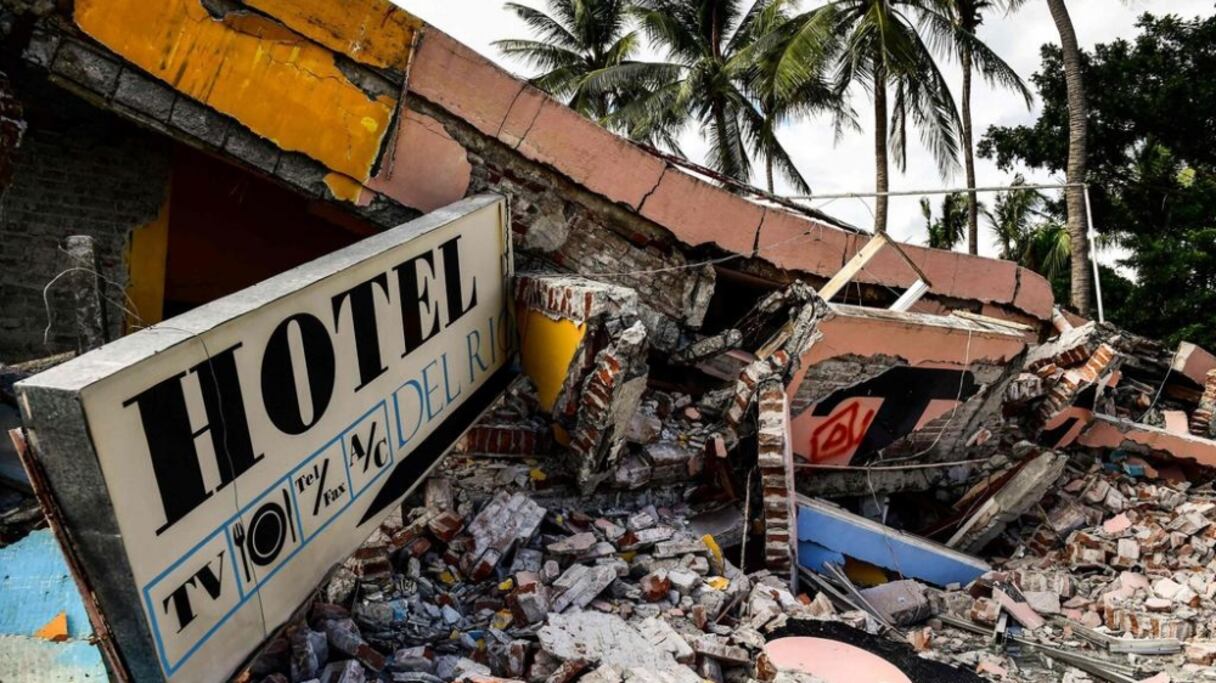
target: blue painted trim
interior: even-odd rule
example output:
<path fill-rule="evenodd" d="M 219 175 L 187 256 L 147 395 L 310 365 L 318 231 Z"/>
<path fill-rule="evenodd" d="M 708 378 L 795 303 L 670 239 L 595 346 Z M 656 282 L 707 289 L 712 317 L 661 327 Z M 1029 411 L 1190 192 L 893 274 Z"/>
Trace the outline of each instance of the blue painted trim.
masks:
<path fill-rule="evenodd" d="M 797 523 L 799 549 L 809 542 L 829 551 L 855 558 L 898 572 L 906 577 L 920 579 L 942 587 L 952 583 L 967 584 L 989 569 L 986 563 L 939 544 L 895 530 L 849 512 L 832 504 L 816 501 L 813 506 L 799 501 Z M 816 561 L 822 562 L 826 554 L 812 551 L 808 557 L 799 556 L 799 565 L 820 572 L 822 567 L 812 566 Z"/>
<path fill-rule="evenodd" d="M 152 631 L 162 666 L 170 677 L 223 625 L 307 545 L 339 517 L 350 508 L 360 495 L 355 493 L 350 474 L 345 438 L 353 428 L 380 409 L 385 420 L 386 442 L 390 450 L 390 461 L 364 485 L 360 492 L 366 491 L 389 470 L 395 459 L 395 451 L 387 434 L 389 413 L 386 400 L 380 400 L 337 435 L 311 454 L 268 488 L 226 520 L 222 524 L 145 585 L 142 591 L 152 622 Z M 235 605 L 222 617 L 176 662 L 171 663 L 165 652 L 159 619 L 150 592 L 165 578 L 220 533 L 224 534 L 232 562 L 232 569 L 238 589 L 239 598 Z M 269 494 L 281 490 L 285 485 L 288 489 L 296 512 L 296 523 L 300 533 L 298 546 L 278 563 L 265 577 L 258 577 L 255 567 L 255 580 L 246 593 L 236 561 L 230 527 Z M 294 480 L 297 473 L 325 453 L 336 442 L 340 442 L 347 480 L 348 500 L 310 535 L 305 535 L 299 510 L 298 499 L 294 490 Z"/>

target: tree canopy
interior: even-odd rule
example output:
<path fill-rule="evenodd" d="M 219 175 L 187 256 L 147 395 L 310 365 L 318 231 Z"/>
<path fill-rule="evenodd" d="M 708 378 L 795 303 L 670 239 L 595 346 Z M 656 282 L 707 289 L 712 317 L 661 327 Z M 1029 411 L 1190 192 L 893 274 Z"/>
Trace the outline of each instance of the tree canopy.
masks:
<path fill-rule="evenodd" d="M 1087 155 L 1095 226 L 1107 241 L 1123 247 L 1128 255 L 1120 261 L 1131 275 L 1130 282 L 1103 282 L 1108 318 L 1139 333 L 1177 341 L 1183 339 L 1216 348 L 1216 330 L 1211 313 L 1216 307 L 1216 98 L 1216 17 L 1193 19 L 1145 14 L 1137 24 L 1139 34 L 1133 41 L 1119 40 L 1099 45 L 1084 57 L 1083 69 L 1088 92 L 1090 140 Z M 1051 45 L 1043 47 L 1041 68 L 1032 78 L 1044 106 L 1034 125 L 990 128 L 979 145 L 980 154 L 1009 169 L 1017 163 L 1054 172 L 1064 170 L 1067 161 L 1068 111 L 1060 50 Z M 1047 208 L 1059 216 L 1063 208 L 1053 203 Z"/>
<path fill-rule="evenodd" d="M 506 55 L 517 58 L 542 72 L 531 81 L 538 87 L 567 101 L 570 107 L 588 117 L 601 120 L 618 106 L 619 101 L 625 94 L 619 91 L 588 92 L 586 81 L 589 75 L 606 68 L 628 63 L 638 47 L 638 33 L 628 28 L 630 3 L 626 0 L 547 0 L 548 13 L 515 2 L 507 2 L 504 6 L 525 22 L 539 39 L 508 39 L 496 41 L 495 45 Z"/>

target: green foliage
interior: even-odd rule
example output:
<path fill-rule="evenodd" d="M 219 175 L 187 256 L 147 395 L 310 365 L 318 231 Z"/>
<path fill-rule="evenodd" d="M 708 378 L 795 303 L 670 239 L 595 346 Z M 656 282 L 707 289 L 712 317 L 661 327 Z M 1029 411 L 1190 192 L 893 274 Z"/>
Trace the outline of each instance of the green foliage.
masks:
<path fill-rule="evenodd" d="M 898 167 L 905 168 L 908 125 L 910 120 L 945 174 L 952 172 L 958 163 L 960 121 L 951 91 L 935 60 L 934 50 L 949 50 L 964 42 L 976 45 L 986 56 L 990 51 L 953 22 L 941 0 L 836 0 L 793 17 L 783 28 L 776 82 L 779 93 L 789 91 L 819 79 L 830 69 L 835 87 L 842 92 L 855 85 L 874 95 L 876 86 L 891 89 L 889 145 Z"/>
<path fill-rule="evenodd" d="M 930 29 L 928 33 L 937 48 L 962 61 L 964 53 L 968 54 L 974 70 L 991 85 L 1013 90 L 1022 96 L 1029 108 L 1033 103 L 1033 95 L 1016 71 L 977 37 L 978 27 L 982 25 L 985 13 L 1009 10 L 1009 3 L 1002 0 L 944 0 L 941 11 L 932 14 L 926 24 Z"/>
<path fill-rule="evenodd" d="M 950 193 L 943 197 L 940 208 L 941 217 L 934 217 L 929 198 L 921 198 L 920 203 L 921 211 L 925 219 L 928 236 L 928 246 L 937 249 L 952 250 L 964 239 L 967 223 L 967 199 L 964 193 Z"/>
<path fill-rule="evenodd" d="M 1127 280 L 1103 281 L 1107 317 L 1139 333 L 1175 341 L 1185 339 L 1216 349 L 1216 328 L 1211 311 L 1216 310 L 1216 132 L 1211 113 L 1216 110 L 1216 18 L 1193 19 L 1145 14 L 1138 23 L 1139 34 L 1134 41 L 1119 40 L 1097 46 L 1083 61 L 1089 108 L 1089 177 L 1095 226 L 1106 240 L 1130 252 L 1120 263 L 1134 275 Z M 1043 47 L 1041 68 L 1032 79 L 1044 104 L 1041 116 L 1032 126 L 991 127 L 980 144 L 980 153 L 1008 169 L 1018 163 L 1059 173 L 1067 161 L 1068 113 L 1060 51 L 1051 45 Z M 1046 210 L 1058 221 L 1063 211 L 1055 205 Z"/>
<path fill-rule="evenodd" d="M 637 138 L 675 139 L 688 124 L 697 125 L 709 143 L 708 167 L 747 183 L 752 177 L 752 156 L 762 158 L 800 192 L 810 189 L 775 133 L 777 126 L 792 117 L 819 111 L 838 111 L 842 100 L 832 89 L 805 82 L 801 88 L 787 91 L 776 88 L 773 62 L 764 39 L 788 21 L 789 0 L 758 0 L 749 6 L 738 0 L 637 0 L 634 11 L 641 31 L 664 60 L 605 69 L 588 79 L 591 87 L 605 89 L 629 87 L 639 96 L 618 108 L 607 120 Z"/>
<path fill-rule="evenodd" d="M 523 20 L 538 39 L 511 39 L 495 41 L 494 45 L 505 55 L 517 58 L 542 72 L 531 80 L 537 87 L 565 100 L 571 108 L 590 118 L 602 120 L 630 93 L 619 90 L 589 91 L 585 84 L 588 76 L 605 68 L 629 63 L 639 44 L 637 32 L 628 29 L 630 3 L 626 0 L 546 0 L 548 13 L 510 1 L 504 6 Z"/>
<path fill-rule="evenodd" d="M 898 167 L 905 167 L 909 124 L 916 128 L 946 174 L 957 166 L 960 121 L 950 89 L 938 67 L 934 53 L 956 58 L 966 53 L 975 70 L 989 82 L 1026 91 L 1017 75 L 974 35 L 982 12 L 1002 4 L 1003 0 L 836 0 L 797 14 L 798 0 L 546 0 L 546 12 L 511 2 L 505 5 L 526 22 L 536 38 L 497 41 L 503 54 L 520 59 L 542 72 L 532 82 L 568 102 L 572 108 L 634 139 L 678 150 L 677 141 L 682 130 L 695 124 L 710 144 L 708 167 L 742 181 L 751 183 L 753 158 L 764 160 L 770 188 L 775 170 L 798 191 L 810 191 L 776 133 L 788 120 L 820 113 L 832 114 L 838 132 L 856 125 L 854 112 L 846 103 L 846 92 L 854 85 L 873 93 L 879 78 L 884 92 L 890 88 L 889 144 Z M 643 35 L 662 56 L 662 61 L 647 62 L 634 60 Z"/>
<path fill-rule="evenodd" d="M 1015 187 L 996 196 L 992 210 L 982 210 L 996 236 L 1001 258 L 1011 260 L 1042 274 L 1053 283 L 1063 280 L 1067 292 L 1067 277 L 1072 245 L 1065 225 L 1050 211 L 1046 196 L 1038 190 L 1016 187 L 1024 184 L 1024 178 L 1018 174 L 1012 183 Z"/>

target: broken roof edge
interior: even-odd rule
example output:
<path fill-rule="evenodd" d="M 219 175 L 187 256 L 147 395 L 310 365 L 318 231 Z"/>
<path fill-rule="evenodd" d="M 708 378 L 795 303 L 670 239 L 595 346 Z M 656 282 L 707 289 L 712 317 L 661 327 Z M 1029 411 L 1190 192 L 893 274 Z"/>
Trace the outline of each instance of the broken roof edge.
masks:
<path fill-rule="evenodd" d="M 1081 446 L 1150 455 L 1166 454 L 1175 461 L 1189 461 L 1201 466 L 1216 467 L 1216 441 L 1189 433 L 1183 433 L 1111 415 L 1095 414 L 1091 423 L 1085 426 L 1075 441 Z"/>
<path fill-rule="evenodd" d="M 1025 335 L 1031 331 L 1030 327 L 1000 319 L 977 316 L 960 315 L 956 312 L 946 315 L 913 311 L 900 311 L 832 302 L 831 307 L 839 316 L 880 320 L 896 323 L 961 331 L 973 334 L 998 338 L 1025 339 Z"/>
<path fill-rule="evenodd" d="M 436 28 L 423 24 L 411 35 L 412 49 L 400 99 L 416 98 L 512 150 L 523 159 L 545 166 L 584 189 L 650 222 L 690 247 L 711 246 L 724 253 L 760 259 L 778 269 L 828 279 L 864 244 L 863 236 L 768 201 L 751 201 L 595 124 Z M 398 183 L 378 183 L 380 173 L 368 165 L 368 174 L 333 167 L 331 149 L 315 149 L 307 132 L 293 146 L 273 134 L 274 121 L 251 121 L 239 111 L 210 101 L 201 105 L 231 118 L 281 151 L 295 150 L 329 171 L 323 181 L 308 174 L 289 182 L 323 198 L 353 203 L 360 215 L 372 213 L 377 196 L 394 206 L 425 210 L 425 198 L 443 197 L 440 207 L 467 191 L 468 164 L 454 181 L 430 167 L 441 154 L 399 155 L 397 166 L 416 164 Z M 933 283 L 930 296 L 947 308 L 980 306 L 979 312 L 1026 322 L 1049 320 L 1053 301 L 1049 283 L 1012 263 L 907 245 L 905 249 Z M 861 284 L 903 289 L 915 283 L 915 273 L 895 255 L 880 254 L 854 279 Z M 105 48 L 120 62 L 161 80 L 179 96 L 200 102 L 178 84 L 146 71 L 147 54 L 128 54 L 123 25 L 98 21 L 116 33 Z M 355 131 L 369 149 L 374 142 L 377 156 L 397 152 L 395 136 L 383 132 L 401 123 L 409 109 L 399 101 L 388 114 L 389 122 L 368 135 Z M 308 8 L 287 10 L 280 0 L 253 0 L 261 17 L 279 22 L 287 33 L 308 17 Z M 358 31 L 328 48 L 304 31 L 300 40 L 321 50 L 341 49 L 332 55 L 335 60 L 368 41 L 383 45 L 382 33 L 371 37 Z M 128 11 L 120 0 L 90 0 L 93 5 L 109 7 L 110 13 Z M 459 141 L 447 140 L 445 154 L 465 160 Z M 356 0 L 359 6 L 389 8 L 383 0 Z M 411 15 L 394 7 L 389 13 L 410 24 Z M 352 80 L 343 92 L 355 98 L 360 85 Z M 313 111 L 312 127 L 321 126 L 323 108 Z M 114 84 L 97 82 L 101 93 L 112 93 Z M 107 95 L 105 108 L 123 109 Z M 216 146 L 226 145 L 221 134 Z M 387 80 L 379 86 L 393 89 Z"/>
<path fill-rule="evenodd" d="M 425 25 L 411 65 L 407 97 L 420 97 L 529 159 L 549 167 L 593 193 L 625 207 L 669 231 L 679 241 L 692 247 L 710 244 L 731 253 L 760 258 L 778 268 L 830 278 L 863 244 L 867 233 L 856 234 L 822 220 L 796 215 L 789 209 L 752 201 L 706 180 L 587 119 L 434 26 Z M 1050 319 L 1054 298 L 1046 278 L 1011 262 L 905 244 L 904 249 L 934 281 L 933 296 L 1005 306 L 1042 321 Z M 879 257 L 857 278 L 859 282 L 894 287 L 909 287 L 916 277 L 906 265 Z M 821 249 L 796 249 L 797 243 L 820 242 Z"/>

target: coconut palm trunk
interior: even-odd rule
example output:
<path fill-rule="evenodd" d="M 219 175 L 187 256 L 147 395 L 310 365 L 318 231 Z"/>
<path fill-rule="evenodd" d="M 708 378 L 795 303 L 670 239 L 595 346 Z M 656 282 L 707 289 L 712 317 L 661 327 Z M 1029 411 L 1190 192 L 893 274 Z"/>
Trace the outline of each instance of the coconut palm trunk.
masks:
<path fill-rule="evenodd" d="M 767 134 L 774 135 L 775 120 L 777 108 L 772 95 L 767 95 L 763 100 L 763 105 L 762 112 L 765 117 L 765 131 Z M 772 153 L 764 152 L 766 185 L 767 191 L 771 194 L 775 193 L 774 180 L 774 162 Z"/>
<path fill-rule="evenodd" d="M 975 190 L 976 184 L 973 139 L 973 127 L 971 107 L 972 87 L 972 69 L 973 55 L 970 46 L 964 46 L 961 55 L 961 63 L 963 74 L 961 100 L 962 135 L 963 139 L 966 185 L 970 190 L 967 194 L 967 237 L 969 254 L 978 254 L 978 202 Z"/>
<path fill-rule="evenodd" d="M 1069 147 L 1066 177 L 1069 186 L 1066 190 L 1067 228 L 1071 243 L 1071 304 L 1081 315 L 1088 315 L 1091 305 L 1093 284 L 1090 266 L 1090 246 L 1087 233 L 1085 190 L 1080 184 L 1086 182 L 1087 124 L 1087 110 L 1081 66 L 1081 56 L 1075 31 L 1064 0 L 1046 0 L 1060 36 L 1065 76 L 1069 114 Z"/>
<path fill-rule="evenodd" d="M 874 233 L 885 233 L 887 229 L 889 179 L 888 140 L 888 117 L 886 69 L 883 63 L 883 55 L 879 53 L 876 57 L 874 73 L 875 139 L 875 157 L 876 169 L 874 225 Z"/>

